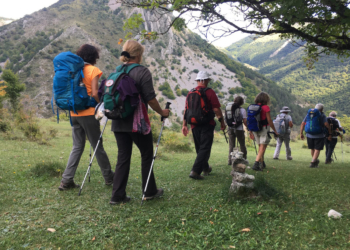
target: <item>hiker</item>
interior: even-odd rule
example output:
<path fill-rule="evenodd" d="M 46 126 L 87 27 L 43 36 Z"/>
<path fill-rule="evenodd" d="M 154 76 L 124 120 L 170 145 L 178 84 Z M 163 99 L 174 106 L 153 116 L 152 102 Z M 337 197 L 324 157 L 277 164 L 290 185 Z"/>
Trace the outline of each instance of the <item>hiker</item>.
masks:
<path fill-rule="evenodd" d="M 186 137 L 188 133 L 188 124 L 191 124 L 191 127 L 195 145 L 197 155 L 191 171 L 189 177 L 198 180 L 204 179 L 201 173 L 205 176 L 209 174 L 212 170 L 208 163 L 210 156 L 214 135 L 214 130 L 216 123 L 214 119 L 215 114 L 221 124 L 221 130 L 225 130 L 226 126 L 224 122 L 223 115 L 220 109 L 221 105 L 216 94 L 208 85 L 210 81 L 209 74 L 205 71 L 200 71 L 197 75 L 196 80 L 198 86 L 190 91 L 187 96 L 183 122 L 182 132 Z"/>
<path fill-rule="evenodd" d="M 243 158 L 247 160 L 247 151 L 245 143 L 245 132 L 243 127 L 243 123 L 247 128 L 247 117 L 246 110 L 241 107 L 244 103 L 244 99 L 240 96 L 236 96 L 233 103 L 234 104 L 230 103 L 227 105 L 225 117 L 228 128 L 229 142 L 229 146 L 228 165 L 232 165 L 231 153 L 236 146 L 236 137 L 240 147 L 240 149 L 243 154 Z"/>
<path fill-rule="evenodd" d="M 85 147 L 86 137 L 87 137 L 93 149 L 95 149 L 101 133 L 99 120 L 98 122 L 94 116 L 95 108 L 90 107 L 84 110 L 78 110 L 77 114 L 72 111 L 70 112 L 72 124 L 72 128 L 73 148 L 70 154 L 66 168 L 62 175 L 62 179 L 59 188 L 61 191 L 73 188 L 79 188 L 80 186 L 74 183 L 74 176 Z M 88 95 L 91 96 L 99 103 L 98 92 L 98 81 L 102 74 L 101 70 L 94 66 L 99 58 L 99 49 L 89 44 L 85 44 L 80 47 L 76 53 L 79 56 L 83 59 L 85 65 L 83 70 L 84 78 L 82 79 L 83 83 L 86 87 Z M 112 185 L 114 173 L 111 171 L 111 167 L 109 159 L 103 147 L 102 139 L 96 151 L 96 157 L 106 185 Z"/>
<path fill-rule="evenodd" d="M 255 140 L 259 147 L 255 162 L 252 169 L 256 171 L 262 171 L 267 167 L 264 160 L 264 156 L 267 146 L 271 140 L 271 136 L 269 134 L 270 126 L 277 137 L 279 135 L 275 128 L 275 127 L 272 121 L 270 113 L 270 109 L 268 105 L 270 102 L 270 98 L 268 94 L 264 92 L 260 92 L 255 99 L 255 104 L 248 106 L 248 114 L 247 119 L 248 129 L 250 134 L 250 138 Z"/>
<path fill-rule="evenodd" d="M 288 113 L 292 111 L 286 106 L 284 106 L 280 112 L 281 114 L 277 115 L 276 119 L 274 122 L 275 127 L 280 135 L 277 138 L 277 143 L 273 158 L 274 159 L 278 160 L 280 152 L 281 147 L 283 142 L 285 143 L 286 153 L 286 158 L 287 160 L 291 160 L 293 159 L 291 155 L 291 149 L 289 143 L 290 143 L 290 139 L 291 129 L 293 126 L 292 118 Z"/>
<path fill-rule="evenodd" d="M 300 131 L 300 136 L 303 141 L 305 138 L 303 132 L 305 127 L 305 129 L 307 140 L 308 147 L 311 151 L 312 160 L 309 167 L 312 168 L 318 168 L 319 161 L 318 159 L 320 152 L 324 147 L 325 139 L 324 128 L 326 127 L 328 131 L 329 136 L 327 138 L 330 142 L 332 139 L 331 130 L 326 117 L 323 112 L 324 105 L 320 103 L 315 106 L 315 109 L 309 109 L 306 116 L 301 124 Z"/>
<path fill-rule="evenodd" d="M 126 188 L 129 175 L 132 151 L 133 143 L 135 143 L 141 154 L 142 189 L 144 191 L 153 158 L 153 142 L 151 129 L 147 113 L 148 105 L 155 111 L 163 117 L 168 117 L 170 110 L 161 108 L 156 98 L 156 94 L 154 90 L 151 72 L 145 67 L 140 65 L 130 70 L 129 75 L 135 82 L 138 93 L 139 92 L 141 99 L 142 110 L 145 111 L 144 115 L 146 124 L 149 128 L 145 134 L 135 130 L 134 127 L 136 120 L 133 115 L 127 117 L 123 119 L 113 120 L 111 129 L 114 133 L 117 142 L 118 150 L 118 156 L 113 183 L 113 190 L 110 204 L 112 205 L 129 202 L 131 197 L 126 196 Z M 144 50 L 143 46 L 135 40 L 129 40 L 125 42 L 120 58 L 120 61 L 127 67 L 132 65 L 141 63 Z M 154 175 L 152 170 L 150 177 L 146 193 L 144 199 L 149 200 L 163 195 L 163 189 L 157 189 Z"/>
<path fill-rule="evenodd" d="M 333 159 L 332 160 L 332 155 L 334 151 L 335 147 L 337 143 L 337 137 L 340 136 L 342 141 L 342 134 L 338 131 L 343 131 L 343 128 L 342 128 L 339 120 L 337 118 L 336 120 L 337 113 L 334 111 L 333 111 L 329 113 L 329 117 L 327 117 L 327 121 L 331 128 L 332 136 L 332 138 L 330 142 L 327 138 L 325 138 L 326 152 L 326 157 L 325 164 L 329 164 L 332 163 Z"/>

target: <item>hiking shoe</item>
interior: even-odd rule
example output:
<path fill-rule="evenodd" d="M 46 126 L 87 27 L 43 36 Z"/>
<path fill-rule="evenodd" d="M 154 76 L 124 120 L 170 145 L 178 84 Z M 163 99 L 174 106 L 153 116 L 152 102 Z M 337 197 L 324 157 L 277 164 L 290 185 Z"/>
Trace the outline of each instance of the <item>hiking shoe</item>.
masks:
<path fill-rule="evenodd" d="M 253 165 L 252 169 L 256 171 L 263 171 L 261 167 L 260 169 L 260 162 L 255 161 L 254 165 Z"/>
<path fill-rule="evenodd" d="M 327 160 L 326 159 L 325 164 L 331 164 L 333 162 L 331 160 Z"/>
<path fill-rule="evenodd" d="M 313 167 L 318 168 L 319 166 L 318 165 L 320 161 L 319 160 L 318 158 L 315 162 L 315 166 Z"/>
<path fill-rule="evenodd" d="M 61 191 L 72 189 L 76 188 L 80 188 L 80 185 L 76 184 L 73 182 L 68 183 L 66 184 L 62 182 L 61 182 L 59 187 L 57 188 Z"/>
<path fill-rule="evenodd" d="M 130 202 L 131 198 L 127 196 L 125 196 L 125 198 L 121 200 L 116 201 L 112 201 L 112 200 L 108 203 L 111 205 L 126 204 L 124 203 Z"/>
<path fill-rule="evenodd" d="M 189 177 L 197 180 L 203 180 L 204 178 L 204 177 L 200 175 L 193 171 L 191 171 Z"/>
<path fill-rule="evenodd" d="M 208 176 L 212 171 L 212 167 L 209 166 L 208 170 L 207 171 L 203 171 L 202 175 L 204 176 Z"/>
<path fill-rule="evenodd" d="M 279 158 L 274 158 L 276 157 L 272 158 L 275 160 L 279 160 Z"/>
<path fill-rule="evenodd" d="M 108 179 L 105 179 L 105 185 L 109 186 L 113 185 L 114 174 L 113 171 Z"/>
<path fill-rule="evenodd" d="M 145 196 L 144 200 L 150 200 L 154 198 L 161 197 L 163 195 L 164 191 L 162 188 L 158 188 L 160 189 L 157 189 L 157 193 L 155 195 L 151 196 L 147 196 L 147 197 Z"/>
<path fill-rule="evenodd" d="M 287 160 L 292 160 L 294 158 L 290 156 L 291 157 L 287 157 Z"/>

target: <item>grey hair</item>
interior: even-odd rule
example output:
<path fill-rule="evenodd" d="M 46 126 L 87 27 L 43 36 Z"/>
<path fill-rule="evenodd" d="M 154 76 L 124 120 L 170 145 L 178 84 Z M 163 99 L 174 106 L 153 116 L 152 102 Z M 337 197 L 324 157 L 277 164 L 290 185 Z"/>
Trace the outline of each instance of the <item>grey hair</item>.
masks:
<path fill-rule="evenodd" d="M 334 111 L 333 111 L 329 113 L 329 116 L 332 117 L 336 117 L 337 115 L 338 114 Z"/>
<path fill-rule="evenodd" d="M 317 105 L 316 103 L 315 109 L 317 109 L 321 111 L 323 111 L 324 107 L 324 105 L 320 103 L 318 103 Z"/>

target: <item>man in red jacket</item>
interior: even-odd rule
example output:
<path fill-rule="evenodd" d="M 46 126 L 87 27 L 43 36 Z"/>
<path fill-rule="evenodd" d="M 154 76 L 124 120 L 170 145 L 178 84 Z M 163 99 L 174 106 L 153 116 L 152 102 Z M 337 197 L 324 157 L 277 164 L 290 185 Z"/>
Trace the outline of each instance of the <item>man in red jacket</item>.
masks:
<path fill-rule="evenodd" d="M 208 175 L 212 170 L 208 163 L 210 156 L 214 135 L 214 130 L 216 123 L 214 119 L 215 114 L 221 124 L 221 130 L 224 130 L 226 127 L 221 109 L 220 110 L 221 105 L 216 94 L 212 89 L 207 87 L 210 81 L 209 74 L 205 71 L 200 71 L 197 76 L 196 79 L 198 86 L 187 94 L 182 131 L 185 137 L 188 133 L 187 124 L 190 122 L 195 145 L 197 156 L 191 171 L 189 177 L 197 180 L 201 180 L 205 178 L 201 174 L 203 171 L 203 175 Z M 193 114 L 202 112 L 201 104 L 205 103 L 207 114 L 201 121 L 196 121 L 196 115 Z M 198 103 L 189 103 L 196 101 Z"/>

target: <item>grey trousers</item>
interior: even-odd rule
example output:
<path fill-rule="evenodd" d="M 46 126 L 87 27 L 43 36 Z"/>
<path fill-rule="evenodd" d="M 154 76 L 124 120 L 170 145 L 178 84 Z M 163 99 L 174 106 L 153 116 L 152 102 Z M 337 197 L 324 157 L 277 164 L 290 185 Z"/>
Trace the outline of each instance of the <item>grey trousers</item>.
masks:
<path fill-rule="evenodd" d="M 233 150 L 234 147 L 236 147 L 236 137 L 240 146 L 240 149 L 243 154 L 244 159 L 247 159 L 247 150 L 245 144 L 245 132 L 244 130 L 240 130 L 228 129 L 229 141 L 229 148 L 228 163 L 231 163 L 231 158 L 230 154 Z"/>
<path fill-rule="evenodd" d="M 93 150 L 94 150 L 96 146 L 101 133 L 99 121 L 96 120 L 94 116 L 84 116 L 80 117 L 72 117 L 72 128 L 73 148 L 70 154 L 66 168 L 62 176 L 62 183 L 69 183 L 73 182 L 74 176 L 85 147 L 86 135 L 90 142 Z M 107 155 L 103 147 L 102 138 L 96 152 L 96 158 L 101 170 L 103 176 L 105 180 L 109 180 L 113 178 L 111 170 L 111 166 Z M 86 161 L 86 167 L 88 167 L 88 163 Z"/>
<path fill-rule="evenodd" d="M 286 159 L 289 160 L 293 157 L 291 155 L 290 140 L 290 134 L 284 134 L 286 135 L 280 136 L 276 139 L 277 143 L 273 158 L 279 158 L 279 156 L 282 144 L 285 143 L 286 153 Z"/>

